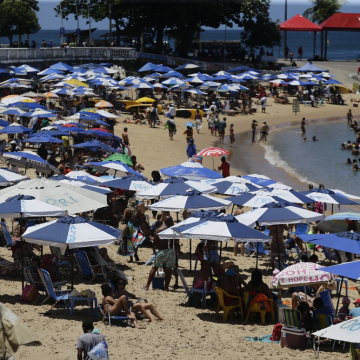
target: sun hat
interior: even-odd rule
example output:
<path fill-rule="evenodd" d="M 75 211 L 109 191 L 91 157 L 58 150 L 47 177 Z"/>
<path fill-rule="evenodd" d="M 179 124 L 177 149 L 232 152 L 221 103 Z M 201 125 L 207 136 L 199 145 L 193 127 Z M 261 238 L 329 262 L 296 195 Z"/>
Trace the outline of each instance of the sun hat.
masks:
<path fill-rule="evenodd" d="M 238 275 L 238 273 L 232 269 L 231 268 L 227 270 L 226 273 L 226 277 L 228 277 Z"/>

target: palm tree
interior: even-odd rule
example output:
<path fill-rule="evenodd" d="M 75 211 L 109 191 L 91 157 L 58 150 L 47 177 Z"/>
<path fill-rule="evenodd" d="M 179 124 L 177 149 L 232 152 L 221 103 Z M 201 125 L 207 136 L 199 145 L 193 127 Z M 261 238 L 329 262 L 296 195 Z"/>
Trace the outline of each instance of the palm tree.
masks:
<path fill-rule="evenodd" d="M 314 6 L 306 10 L 303 14 L 304 17 L 316 23 L 320 24 L 329 18 L 336 13 L 338 13 L 341 8 L 346 2 L 346 0 L 307 0 L 311 2 Z M 323 32 L 321 32 L 321 57 L 323 57 Z M 327 54 L 327 30 L 325 36 L 325 59 Z"/>

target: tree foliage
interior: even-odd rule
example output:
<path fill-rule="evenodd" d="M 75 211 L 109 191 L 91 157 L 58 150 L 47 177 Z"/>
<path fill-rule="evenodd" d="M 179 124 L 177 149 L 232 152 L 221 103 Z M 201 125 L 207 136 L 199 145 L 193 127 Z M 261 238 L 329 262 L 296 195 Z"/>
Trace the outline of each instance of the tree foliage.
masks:
<path fill-rule="evenodd" d="M 161 53 L 163 44 L 163 37 L 166 36 L 175 40 L 178 47 L 179 53 L 186 51 L 201 27 L 210 27 L 215 29 L 223 25 L 231 28 L 235 25 L 243 28 L 243 39 L 246 45 L 253 47 L 264 45 L 270 46 L 278 42 L 280 34 L 275 25 L 269 18 L 269 10 L 270 0 L 191 0 L 143 0 L 139 1 L 129 0 L 90 0 L 90 16 L 96 21 L 104 20 L 109 17 L 109 7 L 111 3 L 111 16 L 115 23 L 118 31 L 122 30 L 127 34 L 139 38 L 142 33 L 151 33 L 156 42 L 155 53 Z M 67 18 L 70 14 L 75 14 L 74 0 L 62 0 L 63 17 Z M 78 4 L 79 15 L 86 17 L 88 16 L 86 4 Z M 256 34 L 260 26 L 263 34 Z M 59 14 L 59 5 L 54 9 Z M 271 33 L 272 37 L 266 36 Z"/>
<path fill-rule="evenodd" d="M 0 2 L 0 34 L 1 36 L 9 38 L 11 45 L 12 43 L 12 39 L 14 35 L 18 35 L 31 34 L 38 32 L 41 28 L 39 24 L 37 16 L 35 12 L 31 7 L 36 5 L 37 1 L 8 0 L 5 0 Z"/>
<path fill-rule="evenodd" d="M 303 16 L 314 22 L 319 24 L 321 23 L 339 11 L 346 2 L 345 0 L 307 0 L 311 2 L 314 6 L 306 10 L 303 14 Z"/>

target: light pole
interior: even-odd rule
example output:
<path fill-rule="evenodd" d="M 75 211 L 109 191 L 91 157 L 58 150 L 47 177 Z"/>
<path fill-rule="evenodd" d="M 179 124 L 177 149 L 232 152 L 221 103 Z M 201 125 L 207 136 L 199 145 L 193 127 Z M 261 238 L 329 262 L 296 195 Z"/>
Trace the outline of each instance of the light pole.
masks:
<path fill-rule="evenodd" d="M 91 40 L 91 25 L 90 10 L 90 5 L 89 0 L 87 0 L 87 8 L 88 12 L 89 26 L 89 43 Z"/>
<path fill-rule="evenodd" d="M 63 44 L 63 31 L 64 33 L 63 23 L 62 10 L 61 3 L 62 1 L 61 0 L 59 1 L 60 5 L 60 9 L 61 23 L 61 28 L 60 32 L 61 30 L 60 36 L 61 34 L 61 47 Z"/>
<path fill-rule="evenodd" d="M 109 35 L 110 47 L 111 45 L 111 0 L 109 0 Z"/>
<path fill-rule="evenodd" d="M 285 55 L 285 50 L 287 46 L 287 31 L 284 31 L 284 53 Z M 285 22 L 287 19 L 287 0 L 285 0 Z"/>
<path fill-rule="evenodd" d="M 78 45 L 76 46 L 80 46 L 80 31 L 79 22 L 78 7 L 77 0 L 75 0 L 76 12 L 77 24 L 77 28 L 76 32 L 77 34 L 77 43 Z"/>

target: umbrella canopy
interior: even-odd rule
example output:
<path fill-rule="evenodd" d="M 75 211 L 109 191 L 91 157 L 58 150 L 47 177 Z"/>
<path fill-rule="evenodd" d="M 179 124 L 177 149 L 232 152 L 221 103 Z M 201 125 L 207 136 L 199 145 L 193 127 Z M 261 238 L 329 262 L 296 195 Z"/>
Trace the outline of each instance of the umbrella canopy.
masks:
<path fill-rule="evenodd" d="M 326 189 L 313 189 L 309 191 L 304 191 L 300 193 L 304 195 L 316 202 L 321 202 L 330 204 L 343 205 L 360 205 L 360 203 L 358 203 L 350 199 L 348 199 L 342 196 L 336 195 L 332 190 Z"/>
<path fill-rule="evenodd" d="M 229 152 L 221 148 L 211 147 L 213 148 L 207 148 L 203 150 L 202 150 L 196 155 L 201 156 L 221 156 L 229 154 Z"/>
<path fill-rule="evenodd" d="M 173 77 L 169 79 L 162 82 L 163 85 L 180 85 L 185 84 L 185 81 L 179 79 L 175 77 Z"/>
<path fill-rule="evenodd" d="M 98 140 L 90 140 L 92 141 L 87 141 L 79 144 L 73 145 L 70 147 L 77 148 L 84 148 L 94 152 L 98 152 L 100 150 L 107 152 L 111 152 L 115 153 L 117 150 L 106 144 Z M 72 131 L 72 128 L 70 128 L 70 131 Z"/>
<path fill-rule="evenodd" d="M 41 109 L 35 109 L 37 110 L 26 113 L 22 114 L 21 116 L 36 118 L 43 118 L 48 117 L 52 118 L 53 117 L 57 117 L 57 115 L 49 111 Z"/>
<path fill-rule="evenodd" d="M 59 139 L 55 138 L 51 136 L 46 133 L 41 134 L 41 132 L 39 133 L 37 133 L 30 137 L 26 139 L 27 142 L 32 143 L 62 143 L 63 141 Z"/>
<path fill-rule="evenodd" d="M 360 317 L 355 317 L 355 318 L 330 326 L 312 333 L 312 335 L 338 341 L 343 341 L 346 343 L 358 343 L 359 339 Z"/>
<path fill-rule="evenodd" d="M 149 182 L 144 180 L 144 177 L 135 175 L 128 175 L 130 176 L 125 176 L 120 179 L 116 179 L 109 181 L 104 182 L 103 181 L 102 186 L 108 186 L 106 187 L 121 189 L 133 191 L 143 191 L 147 189 L 151 188 L 154 186 Z"/>
<path fill-rule="evenodd" d="M 298 235 L 303 241 L 326 247 L 337 250 L 348 252 L 355 254 L 360 254 L 360 234 L 356 233 L 352 231 L 343 232 L 332 234 L 316 234 L 302 235 Z"/>
<path fill-rule="evenodd" d="M 308 204 L 313 202 L 314 201 L 310 198 L 298 192 L 294 191 L 286 190 L 275 189 L 270 192 L 271 196 L 273 196 L 282 199 L 291 203 L 300 204 Z"/>
<path fill-rule="evenodd" d="M 213 179 L 222 178 L 221 174 L 213 170 L 207 168 L 198 163 L 192 161 L 188 161 L 179 165 L 166 168 L 160 169 L 161 173 L 168 176 L 179 176 L 190 180 L 194 180 Z"/>
<path fill-rule="evenodd" d="M 276 288 L 286 288 L 293 287 L 326 283 L 329 281 L 334 280 L 334 276 L 320 269 L 321 265 L 309 262 L 301 262 L 290 266 L 286 268 L 274 277 L 274 284 Z"/>
<path fill-rule="evenodd" d="M 62 62 L 58 62 L 58 63 L 51 65 L 50 68 L 53 69 L 63 71 L 69 71 L 73 69 L 73 67 Z"/>
<path fill-rule="evenodd" d="M 103 160 L 103 162 L 114 161 L 118 161 L 124 164 L 131 166 L 133 166 L 133 164 L 129 155 L 118 153 L 117 153 L 108 157 L 107 159 Z"/>
<path fill-rule="evenodd" d="M 4 202 L 0 204 L 0 216 L 3 218 L 35 217 L 42 217 L 46 216 L 55 217 L 62 216 L 66 215 L 66 210 L 60 208 L 37 200 L 33 196 L 21 195 L 16 195 L 9 198 Z"/>
<path fill-rule="evenodd" d="M 103 182 L 103 180 L 96 176 L 90 174 L 84 171 L 80 170 L 74 170 L 76 171 L 71 171 L 64 176 L 67 178 L 73 179 L 75 180 L 86 181 L 89 183 L 96 183 Z"/>
<path fill-rule="evenodd" d="M 252 183 L 263 186 L 268 186 L 272 184 L 277 183 L 264 175 L 255 174 L 251 174 L 249 175 L 243 176 L 243 178 L 251 181 Z"/>
<path fill-rule="evenodd" d="M 9 126 L 9 122 L 6 121 L 2 119 L 0 119 L 0 126 L 3 127 Z"/>
<path fill-rule="evenodd" d="M 41 172 L 48 173 L 52 171 L 55 173 L 59 173 L 59 170 L 36 154 L 32 152 L 28 151 L 19 151 L 17 152 L 13 152 L 3 153 L 2 156 L 12 165 L 18 166 L 26 168 L 33 168 Z"/>
<path fill-rule="evenodd" d="M 1 355 L 6 359 L 10 358 L 14 353 L 16 353 L 21 345 L 34 346 L 42 345 L 39 339 L 33 331 L 14 313 L 4 304 L 0 302 L 0 343 Z"/>
<path fill-rule="evenodd" d="M 8 188 L 0 190 L 0 202 L 4 202 L 10 197 L 21 194 L 33 196 L 38 200 L 58 207 L 68 211 L 69 214 L 89 211 L 108 206 L 106 196 L 83 188 L 61 183 L 57 181 L 48 180 L 44 178 L 37 178 L 31 180 L 23 181 Z"/>
<path fill-rule="evenodd" d="M 7 134 L 11 134 L 26 133 L 30 133 L 32 130 L 26 127 L 14 123 L 0 130 L 0 134 L 6 133 Z"/>
<path fill-rule="evenodd" d="M 170 68 L 161 64 L 158 65 L 152 69 L 151 70 L 155 72 L 166 73 L 173 70 L 173 69 Z"/>
<path fill-rule="evenodd" d="M 101 108 L 108 107 L 113 107 L 113 105 L 109 102 L 105 101 L 101 101 L 97 103 L 96 102 L 95 107 Z"/>
<path fill-rule="evenodd" d="M 112 244 L 121 237 L 121 230 L 102 224 L 85 219 L 79 216 L 66 216 L 57 220 L 34 226 L 28 228 L 23 235 L 23 238 L 28 242 L 41 245 L 56 246 L 64 251 L 68 247 L 71 249 L 92 246 L 107 245 Z"/>
<path fill-rule="evenodd" d="M 323 83 L 325 85 L 331 85 L 338 84 L 342 84 L 342 83 L 334 79 L 331 79 Z"/>
<path fill-rule="evenodd" d="M 4 115 L 21 115 L 21 117 L 24 112 L 25 114 L 25 111 L 23 111 L 17 108 L 9 108 L 5 110 L 1 110 L 0 113 Z"/>
<path fill-rule="evenodd" d="M 0 168 L 0 186 L 4 187 L 17 182 L 22 181 L 27 179 L 27 177 L 22 175 L 17 174 L 17 173 L 4 168 Z"/>
<path fill-rule="evenodd" d="M 353 262 L 348 262 L 332 266 L 319 268 L 323 271 L 337 275 L 341 277 L 344 277 L 349 278 L 355 280 L 360 280 L 360 265 L 359 261 L 351 261 Z"/>
<path fill-rule="evenodd" d="M 311 211 L 306 210 L 302 208 L 293 206 L 286 206 L 288 207 L 274 208 L 259 208 L 245 213 L 237 216 L 238 221 L 253 228 L 257 223 L 260 225 L 269 225 L 290 224 L 299 223 L 304 221 L 307 222 L 318 221 L 322 219 L 322 215 Z"/>
<path fill-rule="evenodd" d="M 116 161 L 104 161 L 102 162 L 97 162 L 85 163 L 84 166 L 90 167 L 100 171 L 102 172 L 106 172 L 110 174 L 121 176 L 125 176 L 129 174 L 134 174 L 143 177 L 145 177 L 139 173 L 135 171 L 127 165 Z"/>
<path fill-rule="evenodd" d="M 219 241 L 227 241 L 233 240 L 236 242 L 271 242 L 272 238 L 237 221 L 235 217 L 231 215 L 218 215 L 207 220 L 179 227 L 175 227 L 175 231 L 180 233 L 180 238 L 199 239 L 205 239 Z"/>
<path fill-rule="evenodd" d="M 139 69 L 138 68 L 138 72 L 140 72 L 153 71 L 157 66 L 157 65 L 150 62 L 149 62 L 143 66 Z"/>
<path fill-rule="evenodd" d="M 196 127 L 196 125 L 191 122 L 187 122 L 184 126 L 189 127 Z"/>
<path fill-rule="evenodd" d="M 158 202 L 148 207 L 153 211 L 170 211 L 179 212 L 185 209 L 189 211 L 210 210 L 216 210 L 223 209 L 227 207 L 231 204 L 231 201 L 221 199 L 206 195 L 203 195 L 199 192 L 193 190 L 185 193 L 179 194 Z"/>
<path fill-rule="evenodd" d="M 276 182 L 276 183 L 271 184 L 267 186 L 268 188 L 276 190 L 293 190 L 292 187 L 286 185 L 280 182 Z"/>
<path fill-rule="evenodd" d="M 347 231 L 347 229 L 349 225 L 348 221 L 352 220 L 355 221 L 359 222 L 360 220 L 360 213 L 347 212 L 343 212 L 341 213 L 337 213 L 327 217 L 317 225 L 318 228 L 326 232 L 334 233 Z"/>
<path fill-rule="evenodd" d="M 185 64 L 180 66 L 174 69 L 177 70 L 190 70 L 194 69 L 199 68 L 199 66 L 194 64 L 188 63 L 189 64 Z"/>
<path fill-rule="evenodd" d="M 212 186 L 216 186 L 217 190 L 216 192 L 220 194 L 229 195 L 235 195 L 252 191 L 256 191 L 260 189 L 256 186 L 250 183 L 246 184 L 246 183 L 235 182 L 227 181 L 225 177 L 224 181 L 220 181 L 212 184 L 214 185 Z M 232 201 L 233 198 L 228 198 Z"/>
<path fill-rule="evenodd" d="M 193 190 L 194 189 L 202 193 L 211 193 L 216 191 L 216 187 L 203 183 L 195 181 L 188 181 L 184 178 L 178 177 L 170 177 L 163 182 L 137 194 L 136 197 L 140 199 L 157 199 L 161 197 L 167 197 Z"/>
<path fill-rule="evenodd" d="M 256 193 L 243 194 L 229 198 L 235 205 L 239 205 L 256 208 L 259 208 L 266 204 L 281 201 L 281 199 L 273 196 L 267 190 L 261 189 L 262 190 L 256 189 Z"/>

